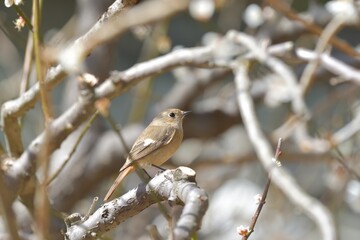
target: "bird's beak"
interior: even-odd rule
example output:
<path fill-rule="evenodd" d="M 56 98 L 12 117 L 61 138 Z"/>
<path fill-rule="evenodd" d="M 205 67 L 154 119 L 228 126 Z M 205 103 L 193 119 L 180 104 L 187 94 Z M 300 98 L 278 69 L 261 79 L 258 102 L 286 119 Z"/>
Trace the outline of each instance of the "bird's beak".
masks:
<path fill-rule="evenodd" d="M 183 117 L 189 114 L 190 113 L 192 112 L 190 111 L 182 111 L 182 113 Z"/>

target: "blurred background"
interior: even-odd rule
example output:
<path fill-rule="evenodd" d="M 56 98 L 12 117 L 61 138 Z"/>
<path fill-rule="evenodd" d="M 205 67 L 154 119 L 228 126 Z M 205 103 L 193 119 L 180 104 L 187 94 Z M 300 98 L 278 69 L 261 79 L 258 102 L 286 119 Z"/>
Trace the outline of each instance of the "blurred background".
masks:
<path fill-rule="evenodd" d="M 268 175 L 259 160 L 249 139 L 240 116 L 232 73 L 227 69 L 211 68 L 180 67 L 144 81 L 111 101 L 110 113 L 130 146 L 145 127 L 157 113 L 168 107 L 176 107 L 193 113 L 184 121 L 185 139 L 175 156 L 163 166 L 170 169 L 182 165 L 189 166 L 197 172 L 197 184 L 209 194 L 209 208 L 204 217 L 202 227 L 198 234 L 199 239 L 241 239 L 235 228 L 241 225 L 249 225 L 257 206 L 254 196 L 263 192 Z M 294 13 L 323 29 L 333 18 L 334 3 L 351 2 L 357 15 L 357 1 L 249 1 L 227 0 L 192 0 L 187 10 L 158 22 L 135 27 L 108 43 L 97 47 L 86 60 L 86 72 L 93 74 L 102 82 L 115 70 L 125 70 L 137 63 L 158 57 L 171 51 L 175 48 L 186 48 L 206 45 L 234 29 L 274 44 L 289 41 L 296 47 L 313 50 L 320 39 L 293 19 L 289 19 L 279 5 L 290 7 Z M 280 135 L 283 139 L 281 161 L 282 167 L 287 169 L 306 192 L 324 204 L 330 211 L 335 221 L 339 239 L 357 239 L 360 235 L 360 192 L 359 133 L 329 150 L 321 152 L 303 147 L 294 135 Z M 69 163 L 49 187 L 49 197 L 52 210 L 69 214 L 75 212 L 86 213 L 94 197 L 99 196 L 101 200 L 123 164 L 126 154 L 117 135 L 104 118 L 98 116 L 77 148 Z M 326 139 L 358 116 L 360 108 L 359 98 L 360 94 L 359 84 L 327 70 L 319 64 L 304 98 L 311 116 L 307 124 L 311 137 Z M 92 0 L 62 1 L 49 0 L 43 2 L 41 29 L 44 45 L 50 47 L 68 43 L 79 37 L 91 28 L 113 2 Z M 29 31 L 26 25 L 20 32 L 13 26 L 18 16 L 14 7 L 7 8 L 1 3 L 0 10 L 0 104 L 17 97 L 36 82 L 36 71 L 32 64 L 28 74 L 28 83 L 24 82 L 24 61 Z M 321 235 L 316 225 L 298 207 L 293 205 L 275 185 L 271 185 L 265 205 L 251 239 L 320 239 Z M 275 150 L 279 129 L 292 115 L 289 92 L 284 87 L 284 81 L 266 67 L 254 62 L 250 72 L 252 84 L 251 90 L 260 124 Z M 164 237 L 169 226 L 155 205 L 128 220 L 106 234 L 111 239 L 150 239 L 145 226 L 155 223 Z M 75 76 L 68 76 L 51 91 L 51 105 L 57 118 L 76 101 L 79 93 Z M 21 132 L 25 149 L 44 129 L 44 121 L 39 103 L 23 116 Z M 66 158 L 80 133 L 77 129 L 51 157 L 50 173 L 54 173 Z M 357 22 L 342 26 L 336 35 L 356 51 L 360 36 Z M 291 53 L 280 57 L 300 80 L 307 62 Z M 326 51 L 333 57 L 357 69 L 360 63 L 359 59 L 329 45 Z M 127 178 L 117 196 L 136 186 L 142 181 L 134 174 Z M 51 223 L 55 238 L 65 226 L 61 217 Z M 31 1 L 25 0 L 21 8 L 27 15 L 31 17 Z M 169 207 L 176 217 L 182 207 Z M 5 146 L 4 134 L 0 132 L 1 145 Z M 150 174 L 155 174 L 158 169 L 149 169 Z"/>

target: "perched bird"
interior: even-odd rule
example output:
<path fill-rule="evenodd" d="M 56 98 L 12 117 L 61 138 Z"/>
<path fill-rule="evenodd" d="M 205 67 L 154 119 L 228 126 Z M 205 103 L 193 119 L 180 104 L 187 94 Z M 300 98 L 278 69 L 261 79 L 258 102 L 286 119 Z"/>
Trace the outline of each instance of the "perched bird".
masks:
<path fill-rule="evenodd" d="M 125 163 L 119 171 L 119 174 L 115 181 L 105 196 L 104 201 L 107 201 L 113 193 L 116 188 L 125 177 L 136 169 L 134 162 L 136 162 L 136 165 L 143 168 L 150 165 L 160 166 L 172 156 L 181 144 L 183 137 L 183 128 L 182 126 L 183 118 L 190 112 L 177 109 L 167 109 L 156 116 L 153 120 L 137 139 L 130 151 Z"/>

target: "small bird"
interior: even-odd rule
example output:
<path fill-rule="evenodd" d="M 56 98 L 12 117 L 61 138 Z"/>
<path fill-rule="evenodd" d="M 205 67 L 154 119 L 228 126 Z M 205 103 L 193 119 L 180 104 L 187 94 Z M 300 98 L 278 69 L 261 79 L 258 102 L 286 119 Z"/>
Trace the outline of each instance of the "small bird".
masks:
<path fill-rule="evenodd" d="M 105 196 L 104 201 L 108 200 L 122 180 L 129 174 L 136 170 L 135 161 L 137 166 L 143 168 L 149 165 L 160 166 L 170 158 L 176 151 L 182 142 L 183 136 L 183 130 L 182 123 L 185 116 L 191 112 L 187 111 L 184 111 L 177 109 L 167 109 L 156 116 L 153 120 L 137 139 L 131 149 L 125 163 L 119 171 L 119 174 L 115 181 Z"/>

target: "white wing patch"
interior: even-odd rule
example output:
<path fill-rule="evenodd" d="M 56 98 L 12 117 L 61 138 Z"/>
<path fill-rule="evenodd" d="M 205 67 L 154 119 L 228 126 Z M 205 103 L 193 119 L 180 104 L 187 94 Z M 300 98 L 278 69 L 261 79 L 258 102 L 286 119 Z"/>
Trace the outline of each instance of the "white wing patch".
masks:
<path fill-rule="evenodd" d="M 150 145 L 151 144 L 155 143 L 155 140 L 151 139 L 152 138 L 148 138 L 144 140 L 144 147 L 146 147 Z"/>

